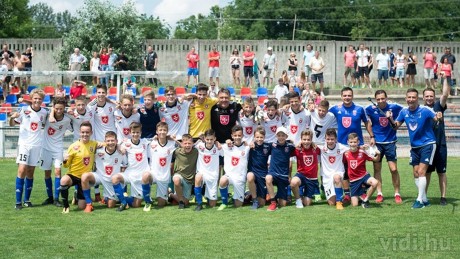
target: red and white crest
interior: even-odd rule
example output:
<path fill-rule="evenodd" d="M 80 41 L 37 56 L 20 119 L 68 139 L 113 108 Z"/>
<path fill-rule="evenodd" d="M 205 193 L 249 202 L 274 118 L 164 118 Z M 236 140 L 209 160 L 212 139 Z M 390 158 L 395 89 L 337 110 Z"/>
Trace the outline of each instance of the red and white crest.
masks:
<path fill-rule="evenodd" d="M 276 125 L 272 126 L 271 125 L 270 130 L 274 133 L 276 133 L 277 127 Z"/>
<path fill-rule="evenodd" d="M 344 128 L 349 128 L 351 125 L 351 117 L 342 117 L 342 124 Z"/>
<path fill-rule="evenodd" d="M 311 155 L 307 155 L 309 156 L 303 156 L 303 159 L 306 166 L 311 166 L 313 163 L 313 156 Z"/>
<path fill-rule="evenodd" d="M 239 162 L 240 159 L 237 157 L 232 157 L 232 161 L 231 159 L 232 163 L 232 165 L 235 166 L 237 166 Z"/>
<path fill-rule="evenodd" d="M 173 114 L 171 117 L 173 121 L 177 123 L 179 120 L 180 119 L 179 114 L 175 113 L 177 114 Z"/>
<path fill-rule="evenodd" d="M 159 163 L 163 168 L 166 164 L 166 159 L 167 158 L 163 157 L 159 159 Z"/>
<path fill-rule="evenodd" d="M 352 169 L 356 169 L 356 168 L 358 164 L 357 160 L 350 160 L 350 166 Z"/>
<path fill-rule="evenodd" d="M 104 156 L 104 153 L 100 152 L 102 153 L 98 153 L 98 157 L 100 157 L 100 158 Z"/>
<path fill-rule="evenodd" d="M 291 125 L 290 128 L 292 134 L 296 134 L 298 130 L 298 126 L 296 125 Z"/>
<path fill-rule="evenodd" d="M 203 160 L 205 163 L 206 164 L 210 163 L 211 159 L 211 156 L 207 155 L 204 155 L 203 158 Z"/>
<path fill-rule="evenodd" d="M 87 166 L 89 165 L 90 161 L 90 157 L 84 157 L 83 160 L 84 165 Z"/>
<path fill-rule="evenodd" d="M 130 128 L 123 128 L 123 134 L 127 136 L 130 134 Z"/>
<path fill-rule="evenodd" d="M 47 132 L 49 136 L 55 135 L 53 134 L 57 131 L 56 130 L 50 127 L 50 129 L 49 127 Z"/>
<path fill-rule="evenodd" d="M 245 130 L 246 134 L 251 135 L 253 131 L 253 127 L 245 127 Z"/>
<path fill-rule="evenodd" d="M 104 124 L 107 124 L 109 121 L 109 117 L 107 116 L 102 116 L 101 119 Z"/>
<path fill-rule="evenodd" d="M 31 130 L 34 131 L 38 129 L 38 123 L 34 122 L 33 121 L 30 125 Z"/>
<path fill-rule="evenodd" d="M 196 111 L 196 116 L 199 120 L 203 120 L 205 116 L 204 111 L 198 111 L 197 113 Z"/>
<path fill-rule="evenodd" d="M 229 115 L 220 115 L 220 123 L 223 125 L 228 125 L 228 124 L 230 120 Z"/>
<path fill-rule="evenodd" d="M 141 160 L 142 162 L 143 154 L 141 153 L 136 153 L 135 156 L 136 160 L 140 162 Z"/>
<path fill-rule="evenodd" d="M 113 166 L 107 166 L 106 165 L 105 170 L 106 175 L 110 175 L 108 176 L 112 175 L 113 171 Z"/>
<path fill-rule="evenodd" d="M 379 117 L 379 123 L 382 127 L 386 127 L 388 124 L 388 118 L 384 117 Z"/>
<path fill-rule="evenodd" d="M 328 158 L 330 163 L 332 164 L 336 161 L 336 157 L 334 156 L 329 156 L 329 158 Z"/>
<path fill-rule="evenodd" d="M 31 112 L 27 110 L 23 112 L 26 114 L 24 115 L 29 115 Z"/>

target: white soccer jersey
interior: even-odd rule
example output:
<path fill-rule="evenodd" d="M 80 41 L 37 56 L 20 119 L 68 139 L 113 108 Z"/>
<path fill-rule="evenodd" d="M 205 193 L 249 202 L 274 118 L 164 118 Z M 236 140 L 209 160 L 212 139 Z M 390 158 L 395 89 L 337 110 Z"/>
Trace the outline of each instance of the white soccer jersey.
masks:
<path fill-rule="evenodd" d="M 342 173 L 345 171 L 343 161 L 343 154 L 349 149 L 347 146 L 337 143 L 334 149 L 329 149 L 326 145 L 322 146 L 318 146 L 321 151 L 321 176 L 329 178 L 337 173 Z"/>
<path fill-rule="evenodd" d="M 131 139 L 130 128 L 130 124 L 133 122 L 140 122 L 140 114 L 136 112 L 137 113 L 132 113 L 130 117 L 125 117 L 120 110 L 116 110 L 114 113 L 115 119 L 115 125 L 118 142 L 119 143 L 120 143 L 125 139 Z"/>
<path fill-rule="evenodd" d="M 230 147 L 226 144 L 222 145 L 222 149 L 224 156 L 224 169 L 225 173 L 229 175 L 234 181 L 242 182 L 246 182 L 247 167 L 248 163 L 249 151 L 250 150 L 249 146 L 245 146 L 243 143 L 240 147 L 234 145 Z"/>
<path fill-rule="evenodd" d="M 44 133 L 43 148 L 50 151 L 61 152 L 63 151 L 63 140 L 66 130 L 72 131 L 71 120 L 67 115 L 63 115 L 65 116 L 59 121 L 53 122 L 55 123 L 50 123 L 49 120 L 46 121 L 45 126 Z"/>
<path fill-rule="evenodd" d="M 68 114 L 71 120 L 73 130 L 74 134 L 74 139 L 72 140 L 76 141 L 79 140 L 80 136 L 80 126 L 84 121 L 92 122 L 92 111 L 88 108 L 86 108 L 84 114 L 79 114 L 75 108 L 72 113 Z"/>
<path fill-rule="evenodd" d="M 313 141 L 316 145 L 321 145 L 325 144 L 325 134 L 328 128 L 337 128 L 337 122 L 335 116 L 330 112 L 328 112 L 324 118 L 320 118 L 317 112 L 315 111 L 311 113 L 311 117 L 310 130 L 312 130 L 314 134 Z"/>
<path fill-rule="evenodd" d="M 188 133 L 189 129 L 189 118 L 188 118 L 191 101 L 184 100 L 181 104 L 177 101 L 175 106 L 171 107 L 166 106 L 166 103 L 161 109 L 160 107 L 159 112 L 160 118 L 164 119 L 168 126 L 168 135 L 175 135 L 177 140 L 182 139 L 182 135 Z"/>
<path fill-rule="evenodd" d="M 149 148 L 151 157 L 150 160 L 150 171 L 155 179 L 156 181 L 165 182 L 169 182 L 171 178 L 171 174 L 170 172 L 171 166 L 171 162 L 174 151 L 177 147 L 176 142 L 169 139 L 166 144 L 162 146 L 157 139 L 150 143 Z"/>
<path fill-rule="evenodd" d="M 105 146 L 104 148 L 100 148 L 96 150 L 95 162 L 96 164 L 96 172 L 103 180 L 107 182 L 111 182 L 112 176 L 117 174 L 121 172 L 121 168 L 126 166 L 126 156 L 122 155 L 118 150 L 115 150 L 114 153 L 110 154 L 107 152 Z"/>
<path fill-rule="evenodd" d="M 222 150 L 218 150 L 218 148 L 214 144 L 211 149 L 206 148 L 205 143 L 200 141 L 195 146 L 198 151 L 197 172 L 201 173 L 206 176 L 206 178 L 210 180 L 219 178 L 219 156 L 222 156 Z"/>
<path fill-rule="evenodd" d="M 45 108 L 41 108 L 37 111 L 34 111 L 29 105 L 19 111 L 19 117 L 14 119 L 15 122 L 20 124 L 18 145 L 34 146 L 37 147 L 42 145 L 43 133 L 43 129 L 47 118 L 48 112 Z"/>
<path fill-rule="evenodd" d="M 116 107 L 113 103 L 106 102 L 104 106 L 98 106 L 96 105 L 92 106 L 90 105 L 88 106 L 93 115 L 93 139 L 97 141 L 104 141 L 105 137 L 105 132 L 112 131 L 116 132 L 115 123 L 115 118 L 114 114 Z"/>
<path fill-rule="evenodd" d="M 140 143 L 134 145 L 131 139 L 125 139 L 121 144 L 121 148 L 126 150 L 127 164 L 127 168 L 125 172 L 128 173 L 128 172 L 141 175 L 145 172 L 150 171 L 149 163 L 148 162 L 148 158 L 150 158 L 150 151 L 149 144 L 148 140 L 144 139 L 140 139 Z"/>
<path fill-rule="evenodd" d="M 288 130 L 289 134 L 289 139 L 295 144 L 296 144 L 300 143 L 301 137 L 301 132 L 304 130 L 309 128 L 310 124 L 310 113 L 308 110 L 304 109 L 296 113 L 295 113 L 290 107 L 288 111 L 284 112 L 285 126 Z"/>
<path fill-rule="evenodd" d="M 268 116 L 266 112 L 264 112 L 263 118 L 261 122 L 261 124 L 264 128 L 266 133 L 265 138 L 265 142 L 269 143 L 273 143 L 277 141 L 276 134 L 276 132 L 277 128 L 282 126 L 283 124 L 282 117 L 279 115 L 275 115 L 271 120 Z"/>
<path fill-rule="evenodd" d="M 254 138 L 254 132 L 257 126 L 254 115 L 246 116 L 243 111 L 242 109 L 239 113 L 238 119 L 238 123 L 243 129 L 243 141 L 247 143 L 249 143 L 253 142 Z"/>

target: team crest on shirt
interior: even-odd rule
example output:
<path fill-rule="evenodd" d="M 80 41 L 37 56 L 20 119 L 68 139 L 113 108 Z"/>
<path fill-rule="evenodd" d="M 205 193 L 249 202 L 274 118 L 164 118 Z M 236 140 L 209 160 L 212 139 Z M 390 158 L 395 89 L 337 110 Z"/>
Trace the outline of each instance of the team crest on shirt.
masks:
<path fill-rule="evenodd" d="M 205 164 L 209 164 L 211 160 L 211 156 L 207 155 L 204 155 L 203 158 L 203 162 L 204 160 Z"/>
<path fill-rule="evenodd" d="M 344 128 L 349 128 L 351 125 L 351 118 L 349 117 L 342 117 L 342 124 Z"/>
<path fill-rule="evenodd" d="M 125 135 L 129 135 L 130 133 L 130 128 L 123 128 L 123 134 Z"/>
<path fill-rule="evenodd" d="M 171 115 L 172 120 L 177 123 L 179 120 L 180 119 L 179 114 L 176 113 L 176 114 Z"/>
<path fill-rule="evenodd" d="M 220 115 L 220 123 L 223 125 L 228 125 L 229 121 L 230 120 L 229 115 Z"/>
<path fill-rule="evenodd" d="M 328 158 L 330 163 L 332 164 L 336 161 L 336 157 L 334 156 L 329 156 L 329 158 Z"/>
<path fill-rule="evenodd" d="M 51 136 L 55 134 L 56 130 L 51 127 L 49 127 L 47 132 L 49 136 Z"/>
<path fill-rule="evenodd" d="M 166 159 L 167 158 L 163 157 L 159 159 L 159 163 L 163 168 L 166 164 Z"/>
<path fill-rule="evenodd" d="M 411 131 L 415 131 L 417 129 L 418 125 L 417 123 L 410 122 L 409 125 L 409 127 Z"/>
<path fill-rule="evenodd" d="M 388 118 L 384 117 L 379 117 L 379 122 L 380 126 L 385 127 L 388 125 Z"/>
<path fill-rule="evenodd" d="M 31 112 L 28 110 L 25 110 L 24 112 L 26 116 L 30 116 L 29 115 Z"/>
<path fill-rule="evenodd" d="M 289 147 L 287 145 L 285 148 L 285 152 L 288 153 L 289 151 Z"/>
<path fill-rule="evenodd" d="M 38 129 L 38 123 L 34 122 L 33 121 L 30 125 L 31 130 L 34 131 Z"/>
<path fill-rule="evenodd" d="M 101 119 L 104 124 L 107 124 L 109 120 L 109 117 L 107 116 L 102 116 Z"/>
<path fill-rule="evenodd" d="M 264 148 L 263 151 L 264 155 L 267 155 L 268 153 L 268 149 Z"/>
<path fill-rule="evenodd" d="M 292 134 L 296 134 L 298 130 L 298 126 L 296 125 L 292 125 L 290 126 L 291 132 Z"/>
<path fill-rule="evenodd" d="M 90 161 L 90 157 L 84 157 L 83 160 L 84 165 L 87 166 L 89 165 Z"/>
<path fill-rule="evenodd" d="M 356 116 L 357 115 L 357 111 L 355 110 L 352 111 L 353 116 Z"/>
<path fill-rule="evenodd" d="M 141 160 L 142 162 L 143 154 L 142 153 L 139 153 L 135 154 L 135 156 L 136 160 L 140 162 Z"/>
<path fill-rule="evenodd" d="M 203 120 L 205 116 L 204 111 L 198 111 L 197 113 L 196 111 L 196 116 L 199 120 Z"/>
<path fill-rule="evenodd" d="M 75 145 L 73 148 L 74 150 L 78 150 L 80 146 L 79 145 Z"/>
<path fill-rule="evenodd" d="M 99 159 L 100 157 L 101 159 L 104 155 L 104 153 L 100 152 L 98 154 Z"/>
<path fill-rule="evenodd" d="M 357 160 L 350 160 L 350 166 L 352 169 L 356 169 L 356 168 L 358 164 Z"/>
<path fill-rule="evenodd" d="M 231 162 L 233 166 L 237 166 L 239 162 L 240 159 L 237 157 L 232 157 Z"/>
<path fill-rule="evenodd" d="M 277 127 L 276 125 L 272 126 L 271 125 L 270 130 L 274 133 L 276 133 Z"/>
<path fill-rule="evenodd" d="M 311 166 L 313 163 L 313 156 L 311 155 L 307 155 L 309 156 L 303 156 L 303 160 L 306 166 Z"/>
<path fill-rule="evenodd" d="M 253 127 L 245 127 L 245 130 L 246 134 L 251 135 L 253 131 Z"/>
<path fill-rule="evenodd" d="M 105 166 L 105 171 L 106 175 L 110 175 L 108 176 L 112 175 L 113 171 L 113 166 Z"/>

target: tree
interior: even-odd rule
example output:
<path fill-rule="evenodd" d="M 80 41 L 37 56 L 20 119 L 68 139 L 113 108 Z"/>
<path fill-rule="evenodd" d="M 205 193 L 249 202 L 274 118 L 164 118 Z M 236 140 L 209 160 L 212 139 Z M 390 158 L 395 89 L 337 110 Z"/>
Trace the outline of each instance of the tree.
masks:
<path fill-rule="evenodd" d="M 44 3 L 40 3 L 30 6 L 29 10 L 32 20 L 32 27 L 31 38 L 57 38 L 61 36 L 57 34 L 56 25 L 56 16 L 52 7 Z"/>
<path fill-rule="evenodd" d="M 130 58 L 129 64 L 131 69 L 136 70 L 140 69 L 142 65 L 142 57 L 143 51 L 141 47 L 144 41 L 143 32 L 140 26 L 140 19 L 132 1 L 126 1 L 119 7 L 114 6 L 109 0 L 85 0 L 84 5 L 78 12 L 71 30 L 63 35 L 63 46 L 55 57 L 63 70 L 68 69 L 68 65 L 69 57 L 75 48 L 80 48 L 82 54 L 89 59 L 93 51 L 99 52 L 102 47 L 106 47 L 110 44 L 113 48 L 115 53 L 122 51 Z M 85 69 L 89 68 L 87 63 Z"/>
<path fill-rule="evenodd" d="M 185 19 L 178 21 L 174 34 L 174 38 L 179 39 L 217 39 L 218 35 L 218 22 L 219 14 L 220 10 L 218 6 L 213 6 L 211 8 L 211 12 L 208 16 L 202 15 L 204 14 L 193 15 Z"/>
<path fill-rule="evenodd" d="M 168 24 L 164 23 L 157 16 L 156 18 L 151 15 L 148 18 L 146 14 L 142 14 L 140 17 L 140 27 L 142 30 L 144 38 L 149 39 L 165 39 L 169 38 L 171 28 Z"/>
<path fill-rule="evenodd" d="M 28 11 L 28 0 L 2 0 L 0 3 L 0 38 L 19 38 L 30 37 L 31 21 L 30 14 Z"/>

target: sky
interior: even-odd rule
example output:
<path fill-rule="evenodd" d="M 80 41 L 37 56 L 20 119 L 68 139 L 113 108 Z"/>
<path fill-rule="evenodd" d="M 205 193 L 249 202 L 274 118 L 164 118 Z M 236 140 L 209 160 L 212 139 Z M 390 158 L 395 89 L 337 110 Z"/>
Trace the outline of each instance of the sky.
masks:
<path fill-rule="evenodd" d="M 145 13 L 149 16 L 160 17 L 160 20 L 166 21 L 170 26 L 175 27 L 175 23 L 180 20 L 199 13 L 206 15 L 209 14 L 211 6 L 218 5 L 222 8 L 232 0 L 134 0 L 136 8 L 140 13 Z M 83 6 L 84 0 L 29 0 L 29 6 L 41 2 L 46 3 L 54 9 L 54 12 L 62 12 L 66 10 L 76 15 L 76 11 L 79 7 Z M 112 0 L 110 1 L 116 5 L 121 5 L 125 0 Z"/>

